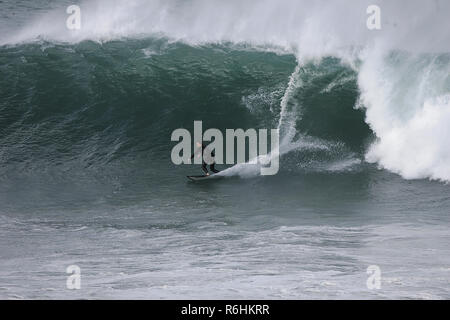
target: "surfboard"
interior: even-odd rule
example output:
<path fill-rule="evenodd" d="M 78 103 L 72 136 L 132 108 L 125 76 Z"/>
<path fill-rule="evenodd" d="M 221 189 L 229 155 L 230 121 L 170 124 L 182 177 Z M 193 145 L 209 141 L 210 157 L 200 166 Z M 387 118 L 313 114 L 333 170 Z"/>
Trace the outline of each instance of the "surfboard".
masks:
<path fill-rule="evenodd" d="M 214 177 L 217 178 L 221 176 L 217 176 L 214 174 L 212 175 L 200 175 L 190 176 L 186 176 L 189 180 L 194 181 L 200 181 L 210 179 Z"/>

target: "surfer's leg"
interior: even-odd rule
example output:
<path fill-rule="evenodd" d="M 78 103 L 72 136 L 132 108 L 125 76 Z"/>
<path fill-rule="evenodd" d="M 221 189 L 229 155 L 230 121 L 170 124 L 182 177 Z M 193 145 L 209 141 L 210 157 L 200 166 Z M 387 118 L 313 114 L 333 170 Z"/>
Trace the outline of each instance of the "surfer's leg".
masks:
<path fill-rule="evenodd" d="M 220 172 L 216 169 L 215 168 L 215 163 L 214 163 L 210 165 L 210 170 L 215 173 L 216 173 Z"/>
<path fill-rule="evenodd" d="M 208 171 L 206 166 L 208 165 L 204 162 L 202 164 L 202 169 L 206 175 L 207 173 L 208 175 Z"/>

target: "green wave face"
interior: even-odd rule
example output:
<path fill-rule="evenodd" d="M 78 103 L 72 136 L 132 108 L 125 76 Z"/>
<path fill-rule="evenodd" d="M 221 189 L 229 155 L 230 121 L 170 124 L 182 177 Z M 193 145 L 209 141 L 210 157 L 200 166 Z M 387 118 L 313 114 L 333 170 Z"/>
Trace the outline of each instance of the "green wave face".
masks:
<path fill-rule="evenodd" d="M 297 64 L 295 57 L 288 54 L 279 54 L 266 50 L 256 50 L 252 47 L 228 45 L 208 45 L 196 47 L 155 38 L 149 39 L 113 41 L 103 44 L 88 41 L 73 45 L 61 45 L 45 43 L 0 48 L 0 61 L 2 76 L 0 80 L 0 141 L 3 147 L 1 160 L 3 165 L 18 163 L 31 166 L 51 164 L 56 165 L 73 160 L 87 166 L 98 166 L 119 160 L 151 155 L 152 158 L 167 159 L 171 150 L 170 133 L 178 127 L 193 131 L 193 120 L 202 120 L 204 130 L 208 128 L 276 128 L 280 117 L 280 104 L 287 89 L 289 78 Z M 295 105 L 293 117 L 297 134 L 342 144 L 353 152 L 363 152 L 366 141 L 371 135 L 362 112 L 353 108 L 358 97 L 355 72 L 341 64 L 338 59 L 326 58 L 320 64 L 305 64 L 299 74 L 304 85 L 295 89 L 288 102 Z"/>

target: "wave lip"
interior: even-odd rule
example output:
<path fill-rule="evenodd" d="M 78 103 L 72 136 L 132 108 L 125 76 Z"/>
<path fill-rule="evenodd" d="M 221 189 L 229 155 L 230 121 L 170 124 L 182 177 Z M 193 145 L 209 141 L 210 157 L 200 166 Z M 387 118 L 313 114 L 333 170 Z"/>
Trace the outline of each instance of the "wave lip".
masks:
<path fill-rule="evenodd" d="M 415 114 L 411 119 L 400 125 L 392 128 L 382 134 L 379 140 L 372 145 L 365 158 L 370 162 L 378 162 L 382 167 L 400 174 L 406 179 L 429 178 L 439 180 L 450 181 L 450 150 L 449 146 L 450 136 L 450 94 L 425 101 L 423 108 Z"/>
<path fill-rule="evenodd" d="M 77 30 L 70 30 L 65 26 L 69 16 L 66 12 L 67 5 L 51 5 L 52 9 L 43 12 L 31 7 L 20 19 L 25 21 L 20 28 L 11 28 L 0 37 L 0 44 L 15 44 L 42 39 L 53 41 L 75 43 L 86 40 L 105 41 L 131 37 L 150 36 L 161 34 L 177 41 L 185 41 L 191 44 L 226 42 L 260 44 L 267 44 L 287 48 L 295 48 L 301 56 L 316 57 L 335 54 L 343 48 L 351 46 L 367 46 L 379 40 L 392 49 L 421 50 L 450 50 L 447 13 L 450 9 L 450 2 L 443 0 L 436 0 L 431 3 L 418 0 L 408 1 L 408 7 L 402 3 L 385 0 L 377 1 L 382 11 L 383 24 L 380 32 L 374 33 L 367 29 L 366 22 L 368 16 L 366 12 L 368 6 L 373 4 L 373 0 L 354 0 L 349 4 L 343 5 L 342 1 L 319 0 L 312 2 L 308 0 L 278 0 L 247 1 L 193 0 L 186 1 L 168 0 L 96 0 L 92 1 L 80 1 L 81 15 L 81 28 Z M 30 11 L 38 13 L 30 17 Z"/>

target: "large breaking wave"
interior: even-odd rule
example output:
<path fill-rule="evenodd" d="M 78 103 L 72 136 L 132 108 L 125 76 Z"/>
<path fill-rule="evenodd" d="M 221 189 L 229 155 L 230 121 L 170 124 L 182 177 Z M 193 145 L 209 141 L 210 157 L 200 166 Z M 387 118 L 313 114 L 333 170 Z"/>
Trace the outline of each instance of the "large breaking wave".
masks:
<path fill-rule="evenodd" d="M 65 6 L 36 16 L 19 29 L 13 28 L 0 35 L 1 85 L 0 97 L 1 159 L 3 164 L 20 164 L 29 167 L 80 161 L 89 167 L 145 154 L 166 155 L 171 129 L 192 126 L 193 120 L 204 120 L 204 126 L 222 128 L 279 127 L 282 134 L 283 167 L 290 169 L 314 167 L 329 170 L 340 169 L 364 159 L 409 178 L 428 178 L 450 181 L 449 126 L 450 59 L 449 22 L 445 14 L 450 6 L 446 1 L 410 1 L 405 8 L 400 2 L 376 1 L 382 11 L 382 30 L 370 31 L 366 28 L 366 8 L 373 1 L 315 1 L 152 1 L 99 1 L 81 2 L 83 29 L 73 32 L 65 28 Z"/>

